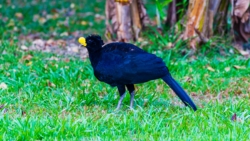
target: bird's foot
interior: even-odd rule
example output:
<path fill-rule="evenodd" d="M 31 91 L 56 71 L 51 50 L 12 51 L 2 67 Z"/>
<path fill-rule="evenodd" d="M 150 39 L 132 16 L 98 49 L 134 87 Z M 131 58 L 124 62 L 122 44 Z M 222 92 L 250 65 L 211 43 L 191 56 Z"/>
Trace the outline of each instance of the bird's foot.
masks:
<path fill-rule="evenodd" d="M 129 111 L 134 112 L 138 111 L 132 107 L 129 107 Z"/>
<path fill-rule="evenodd" d="M 117 108 L 116 107 L 115 111 L 118 111 L 120 108 L 122 104 L 122 102 L 125 96 L 125 93 L 122 95 L 121 96 L 118 103 Z"/>
<path fill-rule="evenodd" d="M 129 109 L 132 111 L 136 110 L 134 108 L 130 106 Z"/>
<path fill-rule="evenodd" d="M 116 109 L 115 110 L 115 111 L 119 111 L 120 109 L 120 105 L 118 105 Z"/>
<path fill-rule="evenodd" d="M 133 101 L 130 102 L 130 108 L 129 106 L 130 110 L 134 109 L 133 106 Z"/>

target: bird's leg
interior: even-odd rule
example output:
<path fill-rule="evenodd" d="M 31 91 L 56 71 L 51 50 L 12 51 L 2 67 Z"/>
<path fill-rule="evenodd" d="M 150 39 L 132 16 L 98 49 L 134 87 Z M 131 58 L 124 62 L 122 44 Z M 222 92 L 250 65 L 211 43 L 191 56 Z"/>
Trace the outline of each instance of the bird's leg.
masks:
<path fill-rule="evenodd" d="M 120 86 L 117 86 L 120 96 L 120 97 L 116 110 L 119 110 L 122 104 L 122 102 L 125 96 L 125 92 L 126 90 L 124 85 Z"/>
<path fill-rule="evenodd" d="M 125 92 L 122 96 L 121 94 L 117 107 L 116 110 L 119 110 L 122 104 L 122 102 L 125 96 Z"/>
<path fill-rule="evenodd" d="M 133 109 L 134 97 L 135 94 L 134 91 L 131 93 L 130 94 L 130 109 Z"/>
<path fill-rule="evenodd" d="M 135 89 L 133 84 L 130 84 L 126 85 L 126 86 L 130 93 L 130 109 L 133 109 L 134 97 L 135 93 Z"/>

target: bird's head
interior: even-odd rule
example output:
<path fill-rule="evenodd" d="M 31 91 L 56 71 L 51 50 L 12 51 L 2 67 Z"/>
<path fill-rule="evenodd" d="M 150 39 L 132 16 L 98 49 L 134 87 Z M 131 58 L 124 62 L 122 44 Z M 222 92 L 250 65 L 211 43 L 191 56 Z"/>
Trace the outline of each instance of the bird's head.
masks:
<path fill-rule="evenodd" d="M 85 38 L 83 37 L 80 37 L 78 40 L 79 43 L 85 47 L 90 51 L 94 51 L 99 49 L 102 48 L 103 43 L 104 45 L 103 41 L 99 35 L 90 35 Z"/>

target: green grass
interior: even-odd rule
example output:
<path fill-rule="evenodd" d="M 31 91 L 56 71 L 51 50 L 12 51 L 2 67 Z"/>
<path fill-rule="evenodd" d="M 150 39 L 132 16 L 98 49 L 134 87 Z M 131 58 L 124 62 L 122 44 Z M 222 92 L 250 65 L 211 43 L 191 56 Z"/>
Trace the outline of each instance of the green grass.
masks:
<path fill-rule="evenodd" d="M 39 26 L 39 23 L 32 22 L 32 16 L 19 21 L 14 19 L 21 32 L 13 32 L 13 28 L 0 27 L 1 33 L 0 54 L 0 83 L 5 83 L 9 88 L 0 90 L 0 140 L 245 140 L 249 140 L 250 136 L 250 60 L 238 55 L 227 52 L 227 55 L 220 55 L 219 49 L 229 50 L 230 46 L 214 48 L 202 48 L 195 58 L 189 56 L 189 49 L 184 56 L 181 51 L 185 50 L 185 44 L 179 44 L 178 48 L 167 50 L 165 44 L 175 39 L 166 37 L 155 39 L 149 35 L 144 39 L 153 42 L 145 46 L 145 50 L 152 52 L 163 58 L 174 77 L 192 97 L 199 108 L 197 112 L 185 107 L 162 80 L 153 81 L 136 86 L 135 107 L 134 111 L 129 110 L 129 93 L 125 98 L 122 109 L 118 112 L 114 112 L 119 98 L 116 88 L 112 88 L 106 84 L 100 82 L 94 77 L 89 60 L 84 60 L 74 57 L 70 57 L 58 56 L 54 54 L 31 51 L 21 51 L 17 41 L 19 34 L 37 33 L 44 33 L 43 39 L 49 38 L 53 31 L 59 32 L 55 38 L 61 39 L 60 33 L 65 31 L 72 32 L 81 30 L 86 34 L 94 32 L 104 34 L 104 21 L 94 22 L 91 15 L 86 19 L 81 16 L 70 17 L 70 21 L 89 21 L 94 23 L 91 27 L 85 27 L 79 24 L 68 28 L 57 26 L 58 20 L 49 22 L 47 26 Z M 70 3 L 61 1 L 52 6 L 47 0 L 43 5 L 18 4 L 15 9 L 10 9 L 11 5 L 3 3 L 0 11 L 3 17 L 13 17 L 16 12 L 20 11 L 29 12 L 34 15 L 41 9 L 49 11 L 55 7 L 59 9 L 68 8 Z M 84 2 L 75 4 L 80 16 L 83 12 L 92 12 L 98 5 L 102 16 L 104 7 L 102 2 Z M 23 58 L 28 55 L 33 55 L 29 61 Z M 236 113 L 237 117 L 236 122 L 230 119 Z M 5 26 L 9 22 L 0 21 Z M 49 27 L 55 29 L 50 31 Z M 52 59 L 56 57 L 60 60 Z M 83 6 L 89 4 L 91 6 Z"/>

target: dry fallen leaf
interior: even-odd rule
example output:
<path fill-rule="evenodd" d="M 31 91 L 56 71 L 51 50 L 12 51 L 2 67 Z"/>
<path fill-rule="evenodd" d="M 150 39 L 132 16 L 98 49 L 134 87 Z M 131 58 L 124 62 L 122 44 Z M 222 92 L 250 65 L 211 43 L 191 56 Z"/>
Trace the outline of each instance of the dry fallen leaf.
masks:
<path fill-rule="evenodd" d="M 204 76 L 207 77 L 211 76 L 210 75 L 206 73 Z"/>
<path fill-rule="evenodd" d="M 71 59 L 67 58 L 63 60 L 66 62 L 70 62 L 70 60 Z"/>
<path fill-rule="evenodd" d="M 32 44 L 34 45 L 32 46 L 36 46 L 43 47 L 45 46 L 45 41 L 44 41 L 40 39 L 35 39 L 37 40 L 34 40 Z"/>
<path fill-rule="evenodd" d="M 23 50 L 28 50 L 28 47 L 24 45 L 23 44 L 20 48 Z"/>
<path fill-rule="evenodd" d="M 60 14 L 57 13 L 53 14 L 52 18 L 55 19 L 56 19 L 60 16 L 58 15 Z"/>
<path fill-rule="evenodd" d="M 104 15 L 96 14 L 95 15 L 95 21 L 98 21 L 96 22 L 100 21 L 105 20 L 105 16 Z"/>
<path fill-rule="evenodd" d="M 188 82 L 192 81 L 192 78 L 188 76 L 185 76 L 184 78 L 184 82 Z"/>
<path fill-rule="evenodd" d="M 48 86 L 51 87 L 55 87 L 57 86 L 53 83 L 49 81 L 47 81 Z"/>
<path fill-rule="evenodd" d="M 0 85 L 0 89 L 3 89 L 4 90 L 8 88 L 7 84 L 6 84 L 3 82 L 1 82 Z"/>
<path fill-rule="evenodd" d="M 234 65 L 233 67 L 236 69 L 247 69 L 245 68 L 247 67 L 243 66 Z"/>
<path fill-rule="evenodd" d="M 225 70 L 226 72 L 230 71 L 230 67 L 226 67 Z"/>
<path fill-rule="evenodd" d="M 25 56 L 21 59 L 24 60 L 31 60 L 33 56 L 29 54 Z"/>
<path fill-rule="evenodd" d="M 32 65 L 32 61 L 30 61 L 25 65 L 29 66 Z"/>
<path fill-rule="evenodd" d="M 173 45 L 170 41 L 167 45 L 167 48 L 170 49 L 174 46 Z"/>
<path fill-rule="evenodd" d="M 20 20 L 23 19 L 23 14 L 19 12 L 18 12 L 16 14 L 15 12 L 15 16 Z"/>
<path fill-rule="evenodd" d="M 68 36 L 70 34 L 68 32 L 64 32 L 59 35 L 61 36 Z"/>
<path fill-rule="evenodd" d="M 60 47 L 65 47 L 66 46 L 66 42 L 65 41 L 60 39 L 60 40 L 57 41 L 57 45 L 62 46 Z"/>
<path fill-rule="evenodd" d="M 10 27 L 15 25 L 15 23 L 13 19 L 11 19 L 7 25 L 7 27 Z"/>
<path fill-rule="evenodd" d="M 75 52 L 76 53 L 80 52 L 79 51 L 79 48 L 76 46 L 72 47 L 71 46 L 71 51 Z"/>
<path fill-rule="evenodd" d="M 247 50 L 245 51 L 240 44 L 233 44 L 234 48 L 236 48 L 239 52 L 241 54 L 246 57 L 249 57 L 250 55 L 250 51 Z"/>
<path fill-rule="evenodd" d="M 87 25 L 89 23 L 85 21 L 83 21 L 82 20 L 81 25 Z"/>
<path fill-rule="evenodd" d="M 210 66 L 207 66 L 207 69 L 210 71 L 215 72 L 215 69 Z"/>
<path fill-rule="evenodd" d="M 44 17 L 40 17 L 39 20 L 38 20 L 41 25 L 45 23 L 47 21 Z"/>
<path fill-rule="evenodd" d="M 55 46 L 56 45 L 56 41 L 52 39 L 50 39 L 44 44 L 47 46 Z"/>

